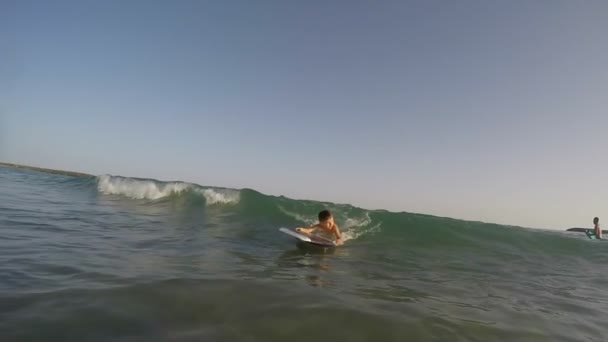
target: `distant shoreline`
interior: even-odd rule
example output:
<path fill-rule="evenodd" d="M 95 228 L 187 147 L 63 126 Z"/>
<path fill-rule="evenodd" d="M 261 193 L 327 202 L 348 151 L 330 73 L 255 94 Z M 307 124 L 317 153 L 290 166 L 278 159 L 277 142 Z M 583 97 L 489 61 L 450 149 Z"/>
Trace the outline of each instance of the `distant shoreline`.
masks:
<path fill-rule="evenodd" d="M 83 177 L 89 177 L 94 175 L 78 172 L 51 169 L 25 165 L 16 164 L 12 163 L 0 162 L 0 167 L 7 167 L 19 169 L 23 169 L 36 171 L 41 172 L 57 174 L 72 176 Z"/>

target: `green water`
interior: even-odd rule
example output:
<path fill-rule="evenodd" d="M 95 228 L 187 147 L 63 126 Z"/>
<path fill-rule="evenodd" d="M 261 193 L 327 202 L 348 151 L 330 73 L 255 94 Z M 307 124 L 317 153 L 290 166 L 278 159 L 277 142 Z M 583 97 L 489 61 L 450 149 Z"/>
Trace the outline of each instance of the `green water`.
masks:
<path fill-rule="evenodd" d="M 608 242 L 587 239 L 585 234 L 534 230 L 414 214 L 369 211 L 349 206 L 268 196 L 255 191 L 203 187 L 193 184 L 107 176 L 95 177 L 62 175 L 0 167 L 0 341 L 308 341 L 313 340 L 372 341 L 605 341 L 608 330 L 604 321 L 608 314 Z M 276 229 L 312 223 L 319 209 L 331 209 L 348 240 L 343 248 L 325 249 L 302 246 Z"/>

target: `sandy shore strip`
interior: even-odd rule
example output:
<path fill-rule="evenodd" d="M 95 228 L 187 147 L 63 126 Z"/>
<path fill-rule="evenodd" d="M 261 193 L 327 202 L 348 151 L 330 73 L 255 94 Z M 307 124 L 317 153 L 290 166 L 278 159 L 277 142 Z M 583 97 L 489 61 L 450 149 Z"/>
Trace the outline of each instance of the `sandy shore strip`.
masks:
<path fill-rule="evenodd" d="M 24 169 L 42 172 L 49 173 L 67 175 L 69 176 L 86 177 L 94 176 L 93 175 L 85 173 L 69 171 L 50 169 L 24 165 L 16 164 L 12 163 L 0 162 L 0 167 L 8 167 L 20 169 Z"/>

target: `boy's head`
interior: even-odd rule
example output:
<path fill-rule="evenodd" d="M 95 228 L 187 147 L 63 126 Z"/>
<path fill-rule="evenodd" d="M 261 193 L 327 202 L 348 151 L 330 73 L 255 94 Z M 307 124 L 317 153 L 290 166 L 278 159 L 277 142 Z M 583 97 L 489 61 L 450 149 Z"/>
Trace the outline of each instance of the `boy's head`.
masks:
<path fill-rule="evenodd" d="M 329 225 L 333 224 L 333 217 L 330 211 L 328 210 L 324 210 L 320 212 L 319 211 L 318 217 L 319 223 L 325 225 Z"/>
<path fill-rule="evenodd" d="M 596 216 L 593 220 L 594 225 L 595 224 L 598 224 L 599 220 L 598 216 L 597 218 Z"/>

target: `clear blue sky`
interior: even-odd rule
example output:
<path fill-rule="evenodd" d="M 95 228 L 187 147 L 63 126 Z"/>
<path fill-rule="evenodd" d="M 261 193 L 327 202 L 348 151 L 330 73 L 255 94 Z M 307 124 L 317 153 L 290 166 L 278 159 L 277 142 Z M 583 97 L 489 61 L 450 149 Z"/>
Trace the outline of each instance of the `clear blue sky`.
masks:
<path fill-rule="evenodd" d="M 0 160 L 87 172 L 191 181 L 207 185 L 254 188 L 266 193 L 349 203 L 369 208 L 410 211 L 528 226 L 552 228 L 587 225 L 595 215 L 608 218 L 608 1 L 88 1 L 9 1 L 0 2 Z"/>

